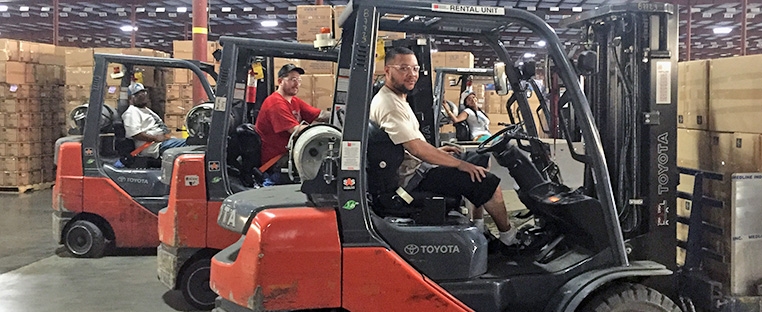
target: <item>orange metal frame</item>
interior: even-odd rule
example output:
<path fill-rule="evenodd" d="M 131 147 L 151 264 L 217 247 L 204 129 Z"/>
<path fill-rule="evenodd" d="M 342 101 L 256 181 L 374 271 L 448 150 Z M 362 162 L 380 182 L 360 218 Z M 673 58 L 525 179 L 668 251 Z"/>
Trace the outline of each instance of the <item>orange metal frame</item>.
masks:
<path fill-rule="evenodd" d="M 124 247 L 137 248 L 158 246 L 157 216 L 132 199 L 130 195 L 125 192 L 109 178 L 99 177 L 83 177 L 81 143 L 67 142 L 60 146 L 58 158 L 58 169 L 53 194 L 53 210 L 63 209 L 76 213 L 92 213 L 105 219 L 112 228 L 117 239 L 115 243 L 117 247 Z"/>
<path fill-rule="evenodd" d="M 205 248 L 222 249 L 232 244 L 239 238 L 240 234 L 225 230 L 217 225 L 217 218 L 222 202 L 207 202 L 204 165 L 204 155 L 182 155 L 175 160 L 168 204 L 167 209 L 159 213 L 159 238 L 161 242 L 169 246 L 178 247 Z M 199 184 L 186 183 L 187 179 L 191 181 L 196 180 Z"/>
<path fill-rule="evenodd" d="M 228 263 L 213 259 L 210 282 L 212 289 L 224 298 L 247 308 L 257 310 L 291 310 L 342 307 L 351 311 L 474 311 L 418 272 L 393 251 L 379 247 L 361 247 L 341 248 L 336 213 L 333 208 L 292 208 L 268 209 L 257 214 L 251 224 L 234 262 Z"/>

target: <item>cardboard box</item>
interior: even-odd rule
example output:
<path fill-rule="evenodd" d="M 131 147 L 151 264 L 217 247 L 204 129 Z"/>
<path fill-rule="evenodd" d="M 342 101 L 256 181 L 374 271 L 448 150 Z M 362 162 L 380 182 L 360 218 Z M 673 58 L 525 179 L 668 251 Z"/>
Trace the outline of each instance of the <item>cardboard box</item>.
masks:
<path fill-rule="evenodd" d="M 321 28 L 325 27 L 332 28 L 333 22 L 333 8 L 329 5 L 299 5 L 297 8 L 297 41 L 314 41 L 316 37 L 315 36 L 320 33 Z"/>
<path fill-rule="evenodd" d="M 66 66 L 66 75 L 65 80 L 67 85 L 89 85 L 92 83 L 93 73 L 91 66 Z"/>
<path fill-rule="evenodd" d="M 333 68 L 335 62 L 326 61 L 302 60 L 300 60 L 300 67 L 304 69 L 306 74 L 333 74 Z"/>
<path fill-rule="evenodd" d="M 761 151 L 762 142 L 759 134 L 751 133 L 739 133 L 711 132 L 711 151 L 712 157 L 710 170 L 726 174 L 749 172 L 762 172 L 762 149 Z"/>
<path fill-rule="evenodd" d="M 330 110 L 333 105 L 333 101 L 335 86 L 335 79 L 334 75 L 313 75 L 313 103 L 311 103 L 313 106 L 322 110 Z"/>
<path fill-rule="evenodd" d="M 30 163 L 30 159 L 27 157 L 16 157 L 9 156 L 5 157 L 0 157 L 0 162 L 3 171 L 18 171 L 25 172 L 29 171 L 31 167 Z M 3 151 L 8 149 L 3 145 Z"/>
<path fill-rule="evenodd" d="M 474 68 L 474 57 L 471 52 L 449 51 L 447 52 L 436 52 L 439 53 L 444 53 L 445 57 L 445 61 L 446 67 L 455 68 Z"/>
<path fill-rule="evenodd" d="M 378 31 L 377 38 L 382 39 L 390 40 L 403 39 L 406 37 L 406 33 L 404 32 L 381 31 L 380 31 Z"/>
<path fill-rule="evenodd" d="M 432 66 L 436 71 L 436 68 L 441 67 L 447 67 L 446 63 L 447 57 L 446 59 L 446 54 L 443 52 L 433 52 L 435 53 L 431 53 L 431 58 Z"/>
<path fill-rule="evenodd" d="M 189 100 L 193 99 L 193 86 L 190 84 L 184 85 L 180 84 L 182 85 L 175 85 L 178 87 L 179 91 L 179 99 L 184 100 Z"/>
<path fill-rule="evenodd" d="M 51 54 L 41 54 L 39 57 L 39 63 L 42 64 L 55 65 L 64 66 L 65 64 L 65 55 Z"/>
<path fill-rule="evenodd" d="M 22 62 L 32 62 L 32 54 L 35 53 L 35 55 L 38 49 L 38 45 L 39 44 L 30 42 L 24 41 L 19 41 L 18 44 L 19 54 L 19 58 L 18 60 Z"/>
<path fill-rule="evenodd" d="M 0 61 L 19 61 L 19 44 L 17 40 L 9 39 L 0 39 Z"/>
<path fill-rule="evenodd" d="M 181 53 L 191 53 L 192 55 L 193 48 L 193 44 L 192 40 L 174 40 L 173 43 L 173 52 L 174 54 Z M 174 58 L 177 58 L 176 54 Z"/>
<path fill-rule="evenodd" d="M 40 43 L 38 43 L 38 54 L 43 55 L 55 55 L 56 53 L 56 46 L 52 44 Z"/>
<path fill-rule="evenodd" d="M 65 52 L 65 65 L 73 67 L 80 67 L 87 66 L 92 67 L 94 63 L 93 54 L 93 49 L 89 48 L 66 48 L 64 54 Z"/>
<path fill-rule="evenodd" d="M 687 129 L 679 128 L 677 132 L 677 160 L 678 166 L 682 167 L 705 170 L 712 170 L 711 141 L 711 136 L 708 131 Z M 681 180 L 681 186 L 685 183 Z"/>
<path fill-rule="evenodd" d="M 1 182 L 3 186 L 25 186 L 31 184 L 30 179 L 29 172 L 23 171 L 6 171 L 0 174 Z"/>
<path fill-rule="evenodd" d="M 747 56 L 724 58 L 711 60 L 709 72 L 710 82 L 709 124 L 710 130 L 726 132 L 762 133 L 762 127 L 759 122 L 762 118 L 762 105 L 758 102 L 762 95 L 760 85 L 762 74 L 762 66 L 757 66 L 762 63 L 762 55 Z"/>
<path fill-rule="evenodd" d="M 26 72 L 27 68 L 26 63 L 12 61 L 6 62 L 0 62 L 0 82 L 5 82 L 9 84 L 24 84 L 26 81 Z"/>
<path fill-rule="evenodd" d="M 340 24 L 339 23 L 339 19 L 341 15 L 346 8 L 346 6 L 344 5 L 337 5 L 333 7 L 333 21 L 334 19 L 333 30 L 334 36 L 337 40 L 341 38 L 342 34 L 342 28 Z"/>
<path fill-rule="evenodd" d="M 314 80 L 312 75 L 305 74 L 301 76 L 302 82 L 297 93 L 297 97 L 309 104 L 313 105 L 314 101 L 313 92 L 314 88 L 313 87 Z"/>
<path fill-rule="evenodd" d="M 709 95 L 709 60 L 698 60 L 700 61 L 679 62 L 678 67 L 678 127 L 690 129 L 708 129 Z"/>
<path fill-rule="evenodd" d="M 0 138 L 7 142 L 20 142 L 29 141 L 31 134 L 29 128 L 4 128 L 0 130 Z"/>
<path fill-rule="evenodd" d="M 124 54 L 123 51 L 128 49 L 116 48 L 93 48 L 93 53 L 106 54 Z"/>
<path fill-rule="evenodd" d="M 185 69 L 172 69 L 172 83 L 179 84 L 186 84 L 190 83 L 191 72 L 189 70 Z"/>
<path fill-rule="evenodd" d="M 65 85 L 65 100 L 70 101 L 87 101 L 90 95 L 90 86 L 82 85 Z"/>
<path fill-rule="evenodd" d="M 25 80 L 24 82 L 28 84 L 32 84 L 36 83 L 35 70 L 35 68 L 36 64 L 30 63 L 26 63 L 25 66 L 26 66 L 25 73 Z"/>
<path fill-rule="evenodd" d="M 183 86 L 184 85 L 174 84 L 167 84 L 166 87 L 166 99 L 169 100 L 173 100 L 180 99 L 181 97 L 181 90 Z"/>

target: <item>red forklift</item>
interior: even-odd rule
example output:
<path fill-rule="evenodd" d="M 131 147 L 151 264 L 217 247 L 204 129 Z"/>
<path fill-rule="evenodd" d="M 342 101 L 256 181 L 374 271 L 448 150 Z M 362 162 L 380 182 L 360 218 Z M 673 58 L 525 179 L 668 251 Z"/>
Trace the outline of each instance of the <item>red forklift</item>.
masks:
<path fill-rule="evenodd" d="M 218 295 L 215 312 L 320 309 L 342 311 L 681 311 L 675 303 L 675 209 L 677 174 L 675 145 L 677 34 L 676 10 L 672 4 L 625 4 L 606 6 L 573 18 L 590 22 L 589 36 L 632 29 L 609 46 L 616 50 L 599 56 L 592 50 L 571 62 L 555 32 L 539 17 L 527 11 L 509 8 L 390 0 L 386 1 L 351 0 L 340 19 L 343 30 L 333 112 L 343 111 L 341 153 L 327 155 L 314 178 L 304 180 L 297 193 L 290 187 L 274 187 L 241 192 L 224 199 L 217 224 L 244 236 L 212 258 L 210 286 Z M 523 122 L 508 126 L 479 145 L 478 152 L 491 154 L 516 182 L 520 200 L 535 216 L 536 227 L 521 232 L 522 248 L 488 253 L 488 239 L 462 215 L 451 213 L 448 194 L 410 194 L 414 200 L 402 200 L 388 177 L 396 177 L 403 150 L 391 142 L 386 133 L 368 120 L 377 30 L 429 35 L 477 38 L 494 49 L 500 62 L 493 67 L 496 88 L 502 95 L 513 89 Z M 527 28 L 546 42 L 547 55 L 566 89 L 555 105 L 568 106 L 573 118 L 559 118 L 560 130 L 568 139 L 576 130 L 585 143 L 584 153 L 573 153 L 573 158 L 586 166 L 584 186 L 571 190 L 552 175 L 546 146 L 539 140 L 523 82 L 532 77 L 514 63 L 501 38 L 502 30 L 509 27 Z M 379 214 L 393 204 L 422 212 L 411 218 Z M 418 84 L 430 84 L 431 63 L 421 59 Z M 586 74 L 585 95 L 578 76 Z"/>
<path fill-rule="evenodd" d="M 96 53 L 91 93 L 81 134 L 66 137 L 57 142 L 58 148 L 56 152 L 57 172 L 52 198 L 54 238 L 76 257 L 101 257 L 110 244 L 118 248 L 145 248 L 156 247 L 159 243 L 156 224 L 158 211 L 166 206 L 169 192 L 168 186 L 160 181 L 160 161 L 136 155 L 133 141 L 125 137 L 124 128 L 121 122 L 121 113 L 128 108 L 127 88 L 132 82 L 133 75 L 137 68 L 153 67 L 187 69 L 193 72 L 199 80 L 209 99 L 215 98 L 205 72 L 216 78 L 212 66 L 194 61 L 164 58 L 103 54 Z M 123 67 L 124 74 L 121 78 L 121 91 L 116 112 L 105 104 L 106 80 L 111 71 L 110 64 L 116 64 Z M 119 166 L 118 162 L 130 165 L 125 167 Z"/>
<path fill-rule="evenodd" d="M 207 142 L 206 153 L 176 149 L 173 153 L 166 152 L 163 158 L 163 181 L 169 186 L 169 199 L 167 207 L 159 211 L 158 218 L 160 243 L 157 254 L 159 280 L 171 289 L 180 289 L 186 301 L 196 308 L 207 310 L 213 308 L 216 295 L 209 287 L 209 269 L 212 256 L 240 238 L 240 233 L 227 231 L 216 224 L 218 214 L 223 200 L 231 194 L 261 186 L 261 177 L 255 177 L 258 183 L 253 187 L 230 175 L 236 170 L 222 170 L 229 167 L 252 166 L 249 161 L 232 156 L 230 149 L 236 144 L 255 145 L 259 142 L 236 142 L 212 139 Z M 274 91 L 273 80 L 279 68 L 274 68 L 273 57 L 336 62 L 339 54 L 334 49 L 318 50 L 312 45 L 288 42 L 230 37 L 223 36 L 218 40 L 223 47 L 222 52 L 220 82 L 225 82 L 224 87 L 221 83 L 216 91 L 217 100 L 215 109 L 211 113 L 208 138 L 222 138 L 231 136 L 228 128 L 238 132 L 250 130 L 256 116 L 243 112 L 251 120 L 224 117 L 241 115 L 242 106 L 236 105 L 243 102 L 237 86 L 246 85 L 252 69 L 261 67 L 263 76 L 257 80 L 256 101 L 249 100 L 253 106 L 251 110 L 256 112 L 264 99 Z M 239 176 L 254 173 L 259 175 L 266 170 L 256 158 L 255 169 L 249 168 L 235 173 Z M 261 191 L 266 192 L 269 187 L 264 187 Z"/>

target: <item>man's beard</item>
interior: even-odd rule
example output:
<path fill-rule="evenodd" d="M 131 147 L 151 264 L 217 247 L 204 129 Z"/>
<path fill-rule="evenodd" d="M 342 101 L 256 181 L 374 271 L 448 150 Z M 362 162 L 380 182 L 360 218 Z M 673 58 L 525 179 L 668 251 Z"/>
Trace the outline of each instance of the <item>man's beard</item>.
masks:
<path fill-rule="evenodd" d="M 403 82 L 398 82 L 394 80 L 392 80 L 390 86 L 394 91 L 400 94 L 406 94 L 413 90 L 412 89 L 408 89 L 405 84 L 403 80 Z"/>

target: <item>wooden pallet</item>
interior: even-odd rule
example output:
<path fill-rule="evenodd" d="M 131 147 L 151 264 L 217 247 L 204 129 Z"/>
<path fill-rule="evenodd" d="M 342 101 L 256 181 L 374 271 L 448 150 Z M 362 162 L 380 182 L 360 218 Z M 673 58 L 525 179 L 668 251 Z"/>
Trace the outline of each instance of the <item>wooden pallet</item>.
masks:
<path fill-rule="evenodd" d="M 36 184 L 20 186 L 0 186 L 0 193 L 15 193 L 19 194 L 26 193 L 32 191 L 37 191 L 50 188 L 56 183 L 53 182 L 45 182 Z"/>

